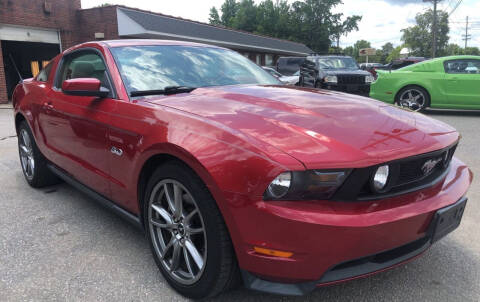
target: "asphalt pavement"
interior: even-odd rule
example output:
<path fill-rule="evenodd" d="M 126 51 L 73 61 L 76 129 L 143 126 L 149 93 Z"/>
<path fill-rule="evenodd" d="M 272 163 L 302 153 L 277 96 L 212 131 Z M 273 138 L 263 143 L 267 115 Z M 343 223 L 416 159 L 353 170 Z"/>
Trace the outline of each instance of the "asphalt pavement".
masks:
<path fill-rule="evenodd" d="M 62 184 L 40 190 L 29 187 L 23 177 L 19 162 L 12 112 L 6 105 L 0 108 L 0 301 L 182 301 L 186 300 L 170 288 L 157 269 L 144 236 L 127 223 L 68 185 Z M 404 266 L 371 277 L 333 286 L 320 288 L 306 297 L 280 297 L 239 289 L 220 296 L 214 301 L 480 301 L 480 112 L 436 111 L 426 114 L 455 126 L 464 135 L 455 155 L 468 164 L 477 175 L 468 195 L 469 201 L 461 226 L 454 232 L 436 244 L 420 258 Z"/>

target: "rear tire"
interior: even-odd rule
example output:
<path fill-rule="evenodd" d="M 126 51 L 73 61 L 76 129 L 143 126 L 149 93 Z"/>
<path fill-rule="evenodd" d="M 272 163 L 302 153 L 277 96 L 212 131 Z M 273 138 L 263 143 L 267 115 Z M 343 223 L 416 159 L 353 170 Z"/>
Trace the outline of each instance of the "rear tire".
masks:
<path fill-rule="evenodd" d="M 430 106 L 430 96 L 427 91 L 423 88 L 415 85 L 410 85 L 412 86 L 407 86 L 401 89 L 397 94 L 395 98 L 395 104 L 400 107 L 409 109 L 413 111 L 423 111 Z"/>
<path fill-rule="evenodd" d="M 215 202 L 207 188 L 196 174 L 181 162 L 171 161 L 158 167 L 148 181 L 144 201 L 144 221 L 148 239 L 155 261 L 161 272 L 171 287 L 185 297 L 193 299 L 202 299 L 212 297 L 238 284 L 239 276 L 238 267 L 234 251 L 224 220 Z"/>
<path fill-rule="evenodd" d="M 37 146 L 33 135 L 26 121 L 22 121 L 19 126 L 17 131 L 19 152 L 20 162 L 24 176 L 29 185 L 35 188 L 39 188 L 59 183 L 60 179 L 53 174 L 47 166 L 48 161 L 39 150 Z"/>

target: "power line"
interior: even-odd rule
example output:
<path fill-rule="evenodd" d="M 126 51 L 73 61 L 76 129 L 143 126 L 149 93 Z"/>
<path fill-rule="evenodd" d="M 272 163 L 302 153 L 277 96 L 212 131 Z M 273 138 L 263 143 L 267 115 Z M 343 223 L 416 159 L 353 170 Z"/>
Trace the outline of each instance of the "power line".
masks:
<path fill-rule="evenodd" d="M 459 6 L 462 2 L 464 0 L 459 0 L 456 5 L 448 15 L 449 16 L 451 16 Z"/>

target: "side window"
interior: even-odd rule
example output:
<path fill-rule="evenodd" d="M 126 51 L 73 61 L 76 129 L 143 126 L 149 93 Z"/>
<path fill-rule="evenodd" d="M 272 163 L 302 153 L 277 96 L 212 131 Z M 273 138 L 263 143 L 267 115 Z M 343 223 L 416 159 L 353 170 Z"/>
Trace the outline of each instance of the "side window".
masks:
<path fill-rule="evenodd" d="M 66 80 L 78 78 L 95 78 L 101 81 L 101 86 L 110 90 L 111 92 L 111 86 L 109 83 L 105 64 L 102 58 L 99 54 L 92 52 L 80 52 L 80 53 L 72 55 L 66 58 L 59 72 L 59 76 L 57 80 L 57 87 L 61 88 L 64 81 Z"/>
<path fill-rule="evenodd" d="M 37 81 L 46 82 L 47 82 L 52 68 L 52 63 L 49 63 L 46 67 L 41 70 L 36 79 Z"/>
<path fill-rule="evenodd" d="M 459 59 L 461 60 L 457 60 L 445 61 L 444 64 L 445 72 L 451 74 L 479 74 L 480 72 L 480 60 L 470 59 Z"/>

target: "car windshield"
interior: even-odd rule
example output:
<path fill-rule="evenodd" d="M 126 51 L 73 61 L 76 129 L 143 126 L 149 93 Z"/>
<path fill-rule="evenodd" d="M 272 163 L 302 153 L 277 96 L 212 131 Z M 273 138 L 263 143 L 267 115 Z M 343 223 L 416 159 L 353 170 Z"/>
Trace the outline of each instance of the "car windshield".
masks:
<path fill-rule="evenodd" d="M 341 57 L 343 58 L 319 58 L 317 61 L 318 65 L 320 69 L 358 69 L 358 66 L 356 62 L 353 58 L 345 57 Z"/>
<path fill-rule="evenodd" d="M 258 84 L 262 85 L 281 84 L 278 80 L 248 59 L 233 51 L 212 47 L 157 45 L 159 46 L 141 46 L 117 47 L 111 49 L 129 94 L 136 91 L 145 91 L 162 90 L 168 87 L 184 86 L 197 88 L 202 87 L 243 84 Z"/>

